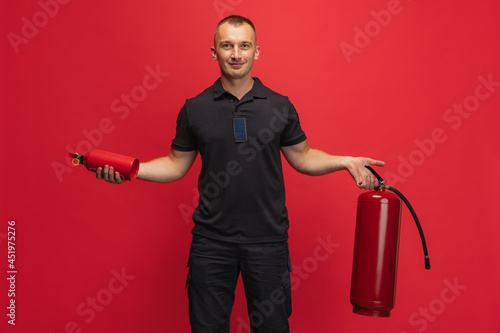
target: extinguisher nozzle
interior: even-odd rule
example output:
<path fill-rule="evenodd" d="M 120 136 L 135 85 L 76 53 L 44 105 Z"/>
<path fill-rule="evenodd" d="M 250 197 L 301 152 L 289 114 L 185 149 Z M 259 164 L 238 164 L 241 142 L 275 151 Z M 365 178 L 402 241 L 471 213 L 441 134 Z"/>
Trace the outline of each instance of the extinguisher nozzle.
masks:
<path fill-rule="evenodd" d="M 77 153 L 68 153 L 68 156 L 73 159 L 72 162 L 73 165 L 75 166 L 79 165 L 84 164 L 84 156 Z"/>
<path fill-rule="evenodd" d="M 425 259 L 425 268 L 426 270 L 430 270 L 431 266 L 430 265 L 430 261 L 428 256 L 426 256 Z"/>

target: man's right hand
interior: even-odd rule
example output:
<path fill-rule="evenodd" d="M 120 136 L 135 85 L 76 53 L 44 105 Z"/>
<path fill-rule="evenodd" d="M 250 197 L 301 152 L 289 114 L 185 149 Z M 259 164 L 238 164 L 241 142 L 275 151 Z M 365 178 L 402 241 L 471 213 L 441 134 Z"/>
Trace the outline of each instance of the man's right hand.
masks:
<path fill-rule="evenodd" d="M 107 182 L 114 184 L 120 184 L 124 182 L 125 181 L 124 177 L 117 172 L 114 171 L 113 167 L 106 165 L 105 164 L 104 168 L 99 167 L 96 171 L 96 175 L 97 179 L 103 179 Z"/>
<path fill-rule="evenodd" d="M 140 163 L 137 179 L 154 182 L 163 183 L 173 182 L 182 178 L 188 171 L 194 162 L 198 153 L 197 150 L 185 152 L 172 149 L 167 156 L 158 158 L 148 162 Z M 122 184 L 126 179 L 119 173 L 114 171 L 113 166 L 105 165 L 106 166 L 97 168 L 96 173 L 97 179 L 102 179 L 113 184 Z"/>

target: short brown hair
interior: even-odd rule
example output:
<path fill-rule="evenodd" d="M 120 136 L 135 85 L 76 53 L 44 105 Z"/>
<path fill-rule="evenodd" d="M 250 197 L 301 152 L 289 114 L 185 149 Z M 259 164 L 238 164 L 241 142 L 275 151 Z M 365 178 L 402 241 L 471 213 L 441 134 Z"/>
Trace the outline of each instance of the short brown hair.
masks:
<path fill-rule="evenodd" d="M 214 36 L 214 46 L 215 44 L 215 39 L 218 32 L 220 26 L 225 23 L 228 23 L 234 26 L 239 26 L 245 23 L 249 24 L 254 32 L 255 36 L 255 40 L 256 38 L 256 30 L 254 25 L 251 20 L 245 17 L 238 15 L 231 15 L 221 20 L 216 27 L 215 33 Z"/>

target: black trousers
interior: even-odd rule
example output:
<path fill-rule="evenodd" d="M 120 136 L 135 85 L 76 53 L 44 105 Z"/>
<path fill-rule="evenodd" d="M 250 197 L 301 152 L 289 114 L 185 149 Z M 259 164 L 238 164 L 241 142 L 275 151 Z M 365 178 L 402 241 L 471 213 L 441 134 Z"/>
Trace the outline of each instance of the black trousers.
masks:
<path fill-rule="evenodd" d="M 289 333 L 288 319 L 291 314 L 291 303 L 290 260 L 287 242 L 250 244 L 239 244 L 222 242 L 197 236 L 194 236 L 191 246 L 188 265 L 189 271 L 186 285 L 188 289 L 190 322 L 193 333 L 229 333 L 230 327 L 230 316 L 235 297 L 235 290 L 240 271 L 244 286 L 251 329 L 251 333 Z M 239 327 L 236 333 L 244 333 L 249 331 Z"/>

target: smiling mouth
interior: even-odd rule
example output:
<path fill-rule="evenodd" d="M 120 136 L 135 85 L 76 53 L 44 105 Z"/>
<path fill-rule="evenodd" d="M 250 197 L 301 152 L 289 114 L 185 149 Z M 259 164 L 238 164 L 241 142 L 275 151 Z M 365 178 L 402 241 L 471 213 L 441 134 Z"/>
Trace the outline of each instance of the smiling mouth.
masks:
<path fill-rule="evenodd" d="M 236 68 L 237 69 L 242 67 L 243 65 L 243 63 L 230 63 L 230 65 L 232 68 Z"/>

